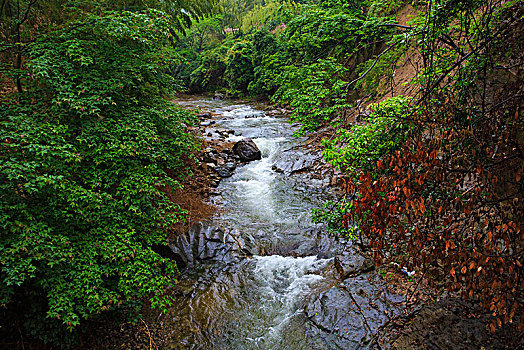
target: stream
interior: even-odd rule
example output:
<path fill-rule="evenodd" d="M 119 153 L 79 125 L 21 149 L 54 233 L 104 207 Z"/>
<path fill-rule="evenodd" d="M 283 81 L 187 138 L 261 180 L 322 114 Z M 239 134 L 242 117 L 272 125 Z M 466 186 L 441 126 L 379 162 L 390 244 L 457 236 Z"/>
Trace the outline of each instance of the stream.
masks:
<path fill-rule="evenodd" d="M 293 136 L 296 130 L 284 115 L 270 115 L 250 104 L 206 99 L 187 99 L 176 101 L 183 106 L 211 112 L 214 123 L 205 131 L 209 138 L 216 138 L 215 131 L 220 129 L 233 130 L 227 140 L 234 142 L 244 138 L 252 138 L 262 153 L 262 159 L 238 166 L 232 176 L 221 181 L 214 202 L 224 209 L 209 222 L 194 225 L 189 235 L 173 243 L 175 252 L 187 256 L 190 265 L 183 270 L 177 286 L 177 302 L 162 320 L 165 331 L 170 333 L 170 347 L 177 349 L 314 349 L 347 348 L 349 343 L 335 334 L 345 323 L 354 323 L 351 314 L 341 317 L 343 309 L 352 301 L 349 296 L 332 299 L 325 296 L 337 288 L 333 270 L 333 257 L 345 251 L 344 245 L 327 236 L 322 226 L 312 223 L 310 211 L 332 196 L 325 182 L 296 175 L 288 176 L 279 169 L 291 166 L 292 159 L 307 159 L 307 155 L 282 158 L 304 140 Z M 328 308 L 336 312 L 321 319 L 323 300 L 336 303 Z M 369 341 L 369 326 L 360 322 L 364 335 L 359 338 L 358 347 Z M 349 256 L 349 265 L 362 265 L 362 259 Z M 330 332 L 330 324 L 322 324 L 327 319 L 337 323 Z"/>

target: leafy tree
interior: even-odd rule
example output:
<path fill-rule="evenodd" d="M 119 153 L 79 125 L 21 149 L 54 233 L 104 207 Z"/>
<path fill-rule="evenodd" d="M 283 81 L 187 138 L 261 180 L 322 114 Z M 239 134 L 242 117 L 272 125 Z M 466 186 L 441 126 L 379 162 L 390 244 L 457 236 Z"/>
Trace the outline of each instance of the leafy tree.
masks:
<path fill-rule="evenodd" d="M 228 50 L 226 46 L 222 45 L 214 49 L 205 51 L 200 58 L 200 65 L 195 70 L 190 73 L 191 87 L 193 91 L 207 91 L 216 89 L 224 85 L 223 83 L 226 66 L 225 58 Z"/>
<path fill-rule="evenodd" d="M 127 306 L 138 307 L 145 296 L 154 307 L 163 308 L 170 304 L 165 292 L 174 281 L 176 266 L 153 251 L 153 245 L 166 244 L 166 232 L 176 223 L 184 219 L 184 213 L 173 200 L 171 191 L 178 187 L 185 171 L 182 160 L 190 153 L 195 144 L 184 128 L 194 120 L 188 113 L 180 110 L 163 98 L 178 87 L 164 68 L 173 64 L 176 57 L 171 46 L 172 20 L 167 13 L 153 9 L 141 11 L 116 11 L 76 14 L 70 22 L 48 32 L 41 33 L 30 43 L 24 45 L 24 67 L 16 67 L 10 72 L 23 88 L 4 102 L 0 112 L 0 213 L 0 304 L 10 309 L 21 297 L 29 303 L 25 315 L 28 333 L 47 341 L 58 342 L 71 336 L 66 330 L 74 330 L 82 321 L 95 318 L 105 311 Z"/>
<path fill-rule="evenodd" d="M 246 91 L 248 86 L 249 82 L 253 80 L 253 53 L 254 49 L 251 41 L 244 40 L 242 41 L 236 41 L 228 51 L 225 62 L 226 63 L 225 76 L 229 86 L 235 90 Z"/>
<path fill-rule="evenodd" d="M 252 39 L 254 47 L 253 67 L 253 80 L 248 85 L 248 93 L 256 95 L 270 96 L 274 94 L 277 88 L 277 79 L 281 72 L 283 67 L 287 61 L 285 50 L 285 46 L 279 41 L 277 36 L 269 32 L 262 29 L 257 31 L 252 35 Z"/>
<path fill-rule="evenodd" d="M 246 12 L 242 18 L 242 22 L 241 29 L 246 33 L 253 31 L 257 31 L 261 29 L 274 30 L 276 26 L 286 23 L 290 18 L 289 14 L 292 13 L 297 14 L 298 4 L 293 1 L 267 1 L 262 4 L 256 4 L 250 11 Z"/>
<path fill-rule="evenodd" d="M 293 66 L 286 67 L 284 71 L 277 81 L 279 87 L 272 99 L 284 103 L 289 101 L 289 105 L 293 109 L 292 116 L 293 120 L 301 122 L 302 126 L 301 133 L 308 131 L 313 131 L 323 124 L 330 120 L 335 113 L 339 112 L 348 107 L 344 94 L 348 82 L 342 79 L 348 70 L 333 59 L 327 59 L 299 67 Z"/>
<path fill-rule="evenodd" d="M 324 158 L 348 174 L 359 175 L 360 172 L 374 172 L 376 168 L 376 163 L 385 156 L 399 149 L 406 140 L 409 132 L 412 127 L 409 117 L 413 111 L 409 106 L 410 99 L 401 96 L 397 96 L 370 106 L 370 115 L 364 117 L 362 123 L 352 125 L 350 129 L 341 128 L 337 129 L 337 137 L 333 139 L 324 139 L 322 142 Z"/>
<path fill-rule="evenodd" d="M 220 46 L 220 40 L 224 39 L 223 33 L 223 29 L 221 25 L 222 15 L 216 15 L 214 16 L 205 18 L 194 24 L 190 29 L 186 36 L 181 42 L 184 43 L 199 53 L 205 48 Z M 178 47 L 184 46 L 179 44 Z"/>

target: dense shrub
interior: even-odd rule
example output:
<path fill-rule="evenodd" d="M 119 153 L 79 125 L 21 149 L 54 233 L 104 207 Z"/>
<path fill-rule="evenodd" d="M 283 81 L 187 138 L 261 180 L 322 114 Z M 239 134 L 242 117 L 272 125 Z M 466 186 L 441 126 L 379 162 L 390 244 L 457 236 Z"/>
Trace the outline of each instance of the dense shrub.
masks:
<path fill-rule="evenodd" d="M 509 67 L 522 66 L 522 2 L 491 2 L 467 1 L 435 1 L 412 33 L 416 37 L 424 64 L 416 79 L 420 89 L 403 119 L 411 124 L 407 137 L 394 147 L 377 147 L 373 140 L 383 140 L 385 136 L 373 128 L 361 128 L 355 133 L 345 135 L 342 141 L 355 145 L 355 139 L 369 139 L 354 149 L 327 148 L 327 155 L 335 163 L 352 170 L 345 188 L 350 202 L 340 216 L 342 229 L 357 224 L 362 241 L 370 245 L 377 262 L 393 260 L 411 270 L 419 271 L 430 276 L 429 284 L 459 293 L 464 297 L 478 302 L 495 316 L 489 328 L 511 323 L 517 324 L 520 330 L 524 329 L 523 308 L 523 252 L 522 219 L 524 215 L 522 173 L 524 169 L 522 107 L 523 70 L 513 71 Z M 392 119 L 390 126 L 396 126 L 398 122 Z M 367 147 L 370 153 L 358 151 Z"/>
<path fill-rule="evenodd" d="M 176 266 L 153 251 L 152 245 L 166 243 L 166 231 L 185 214 L 169 198 L 170 191 L 178 187 L 184 171 L 181 158 L 191 152 L 194 143 L 184 129 L 193 118 L 163 98 L 176 85 L 163 68 L 172 63 L 173 55 L 169 48 L 170 22 L 166 13 L 151 10 L 135 13 L 123 11 L 90 15 L 43 35 L 28 46 L 23 91 L 16 94 L 0 109 L 0 228 L 0 304 L 9 308 L 21 297 L 32 304 L 25 316 L 30 333 L 48 341 L 60 341 L 51 331 L 71 330 L 82 322 L 103 312 L 125 306 L 137 306 L 143 297 L 148 298 L 154 307 L 167 307 L 170 302 L 164 292 L 174 281 Z"/>
<path fill-rule="evenodd" d="M 234 42 L 234 43 L 228 51 L 225 61 L 226 65 L 225 74 L 225 78 L 230 88 L 241 91 L 247 91 L 248 84 L 253 80 L 253 57 L 254 49 L 252 41 L 243 40 L 239 40 Z"/>

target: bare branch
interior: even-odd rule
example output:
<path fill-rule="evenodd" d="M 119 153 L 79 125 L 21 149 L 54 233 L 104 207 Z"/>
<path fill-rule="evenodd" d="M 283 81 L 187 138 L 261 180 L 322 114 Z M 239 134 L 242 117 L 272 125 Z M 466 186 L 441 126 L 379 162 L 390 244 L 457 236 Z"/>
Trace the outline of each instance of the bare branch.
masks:
<path fill-rule="evenodd" d="M 403 25 L 391 23 L 389 24 L 381 24 L 377 26 L 382 27 L 396 27 L 404 29 L 410 30 L 414 29 L 414 27 Z"/>
<path fill-rule="evenodd" d="M 390 50 L 398 44 L 395 43 L 379 54 L 373 63 L 361 76 L 354 80 L 349 83 L 346 87 L 346 92 L 349 88 L 349 87 L 358 81 L 364 78 L 375 66 L 378 62 L 380 58 Z"/>

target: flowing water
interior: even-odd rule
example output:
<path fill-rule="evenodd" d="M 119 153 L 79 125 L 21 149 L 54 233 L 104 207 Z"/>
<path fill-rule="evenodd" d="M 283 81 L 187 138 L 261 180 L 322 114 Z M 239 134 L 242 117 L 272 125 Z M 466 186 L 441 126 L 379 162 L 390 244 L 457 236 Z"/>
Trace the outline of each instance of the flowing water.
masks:
<path fill-rule="evenodd" d="M 212 261 L 192 265 L 183 272 L 178 289 L 180 294 L 170 316 L 173 347 L 201 349 L 312 349 L 308 339 L 307 319 L 304 315 L 303 306 L 309 296 L 327 287 L 329 280 L 325 271 L 332 261 L 324 254 L 319 254 L 318 244 L 322 241 L 322 229 L 311 222 L 311 208 L 316 207 L 329 195 L 321 183 L 309 183 L 294 180 L 273 170 L 273 165 L 283 151 L 298 145 L 302 140 L 292 136 L 296 129 L 291 126 L 285 116 L 268 116 L 261 110 L 247 104 L 235 104 L 207 99 L 177 101 L 188 108 L 199 108 L 212 112 L 216 123 L 211 128 L 233 129 L 236 133 L 229 137 L 229 141 L 236 141 L 246 137 L 253 139 L 262 152 L 262 159 L 237 168 L 233 176 L 222 181 L 219 186 L 221 196 L 214 199 L 225 210 L 213 220 L 212 225 L 237 233 L 244 239 L 253 241 L 253 255 L 226 262 Z"/>

